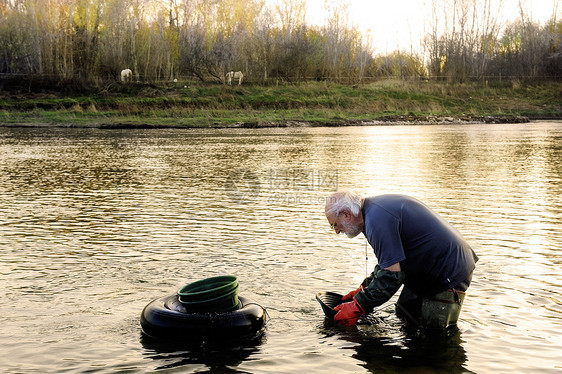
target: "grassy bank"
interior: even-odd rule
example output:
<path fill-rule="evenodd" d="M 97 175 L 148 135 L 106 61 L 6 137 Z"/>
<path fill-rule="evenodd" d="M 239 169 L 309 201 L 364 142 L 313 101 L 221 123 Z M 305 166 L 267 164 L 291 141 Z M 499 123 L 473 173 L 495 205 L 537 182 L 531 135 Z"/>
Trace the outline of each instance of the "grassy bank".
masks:
<path fill-rule="evenodd" d="M 94 127 L 149 126 L 205 127 L 216 126 L 273 126 L 297 123 L 342 125 L 368 121 L 395 120 L 430 122 L 443 118 L 467 120 L 488 116 L 495 117 L 562 118 L 562 83 L 558 82 L 522 86 L 507 82 L 497 82 L 492 85 L 477 83 L 451 85 L 441 82 L 383 81 L 366 85 L 351 86 L 313 82 L 289 85 L 267 86 L 247 85 L 233 86 L 175 83 L 156 85 L 132 84 L 128 85 L 114 84 L 92 90 L 86 94 L 65 95 L 49 89 L 41 93 L 17 92 L 8 93 L 0 91 L 0 126 L 90 126 Z"/>

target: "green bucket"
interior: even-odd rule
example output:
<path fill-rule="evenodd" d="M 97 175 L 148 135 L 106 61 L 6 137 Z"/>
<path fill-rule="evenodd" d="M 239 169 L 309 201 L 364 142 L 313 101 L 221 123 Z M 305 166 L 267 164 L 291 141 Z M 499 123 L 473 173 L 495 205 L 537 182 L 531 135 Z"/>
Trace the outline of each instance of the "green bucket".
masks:
<path fill-rule="evenodd" d="M 238 290 L 239 284 L 236 276 L 218 276 L 205 279 L 191 283 L 183 287 L 177 292 L 179 300 L 186 308 L 188 311 L 197 313 L 220 312 L 228 312 L 238 309 Z"/>

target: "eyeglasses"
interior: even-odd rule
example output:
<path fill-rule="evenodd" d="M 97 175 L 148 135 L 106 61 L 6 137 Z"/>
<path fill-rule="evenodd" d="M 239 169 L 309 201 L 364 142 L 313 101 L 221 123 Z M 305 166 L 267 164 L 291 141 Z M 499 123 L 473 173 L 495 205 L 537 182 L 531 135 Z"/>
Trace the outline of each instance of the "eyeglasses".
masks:
<path fill-rule="evenodd" d="M 336 218 L 332 224 L 330 224 L 330 226 L 331 230 L 335 230 L 338 226 L 337 225 L 337 216 Z"/>

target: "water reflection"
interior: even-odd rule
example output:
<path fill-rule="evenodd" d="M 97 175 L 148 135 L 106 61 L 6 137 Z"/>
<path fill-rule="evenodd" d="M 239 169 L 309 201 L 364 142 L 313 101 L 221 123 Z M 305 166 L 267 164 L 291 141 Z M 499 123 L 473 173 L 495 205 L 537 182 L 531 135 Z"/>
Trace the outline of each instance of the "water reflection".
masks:
<path fill-rule="evenodd" d="M 143 334 L 140 341 L 144 349 L 144 355 L 146 359 L 152 360 L 156 363 L 155 370 L 171 369 L 182 367 L 193 370 L 197 368 L 199 373 L 201 368 L 207 369 L 211 372 L 232 373 L 237 373 L 241 372 L 235 367 L 259 351 L 260 347 L 265 341 L 265 336 L 261 335 L 253 339 L 242 341 L 233 340 L 221 342 L 210 342 L 184 343 L 176 341 L 164 341 L 151 338 Z"/>
<path fill-rule="evenodd" d="M 457 331 L 448 336 L 440 334 L 435 336 L 427 335 L 421 335 L 406 339 L 402 344 L 398 344 L 394 341 L 388 339 L 372 337 L 358 341 L 355 347 L 356 353 L 353 357 L 364 362 L 363 366 L 373 373 L 388 372 L 399 372 L 410 371 L 440 373 L 449 373 L 470 372 L 464 367 L 467 360 L 466 351 L 462 346 L 461 332 Z"/>
<path fill-rule="evenodd" d="M 399 319 L 392 311 L 392 306 L 390 305 L 369 316 L 363 323 L 356 326 L 346 327 L 337 325 L 331 320 L 325 319 L 322 326 L 318 330 L 320 335 L 345 342 L 345 349 L 355 351 L 351 356 L 362 362 L 362 366 L 372 373 L 412 371 L 416 372 L 449 373 L 470 372 L 466 369 L 467 354 L 463 346 L 462 333 L 457 327 L 444 331 L 423 330 L 406 328 Z"/>

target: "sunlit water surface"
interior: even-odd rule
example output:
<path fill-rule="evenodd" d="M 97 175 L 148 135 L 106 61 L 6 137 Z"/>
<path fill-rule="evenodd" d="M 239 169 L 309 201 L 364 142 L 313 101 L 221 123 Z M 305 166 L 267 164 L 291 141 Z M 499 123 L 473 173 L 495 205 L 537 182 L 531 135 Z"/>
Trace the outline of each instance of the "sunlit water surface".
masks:
<path fill-rule="evenodd" d="M 562 122 L 539 122 L 511 125 L 411 126 L 238 130 L 182 130 L 0 129 L 0 348 L 0 367 L 6 373 L 91 372 L 242 372 L 246 373 L 405 372 L 560 372 L 562 368 Z M 370 249 L 365 263 L 365 239 L 334 235 L 323 215 L 324 197 L 337 189 L 352 189 L 362 194 L 405 193 L 421 199 L 455 225 L 472 245 L 480 258 L 461 316 L 458 333 L 445 339 L 430 340 L 404 333 L 389 304 L 380 309 L 378 325 L 341 328 L 324 323 L 322 311 L 313 296 L 319 291 L 345 292 L 354 289 L 376 262 Z M 151 299 L 172 293 L 188 282 L 222 274 L 234 274 L 240 279 L 240 293 L 266 307 L 270 318 L 263 339 L 247 344 L 190 347 L 156 344 L 143 338 L 138 320 L 142 309 Z"/>

